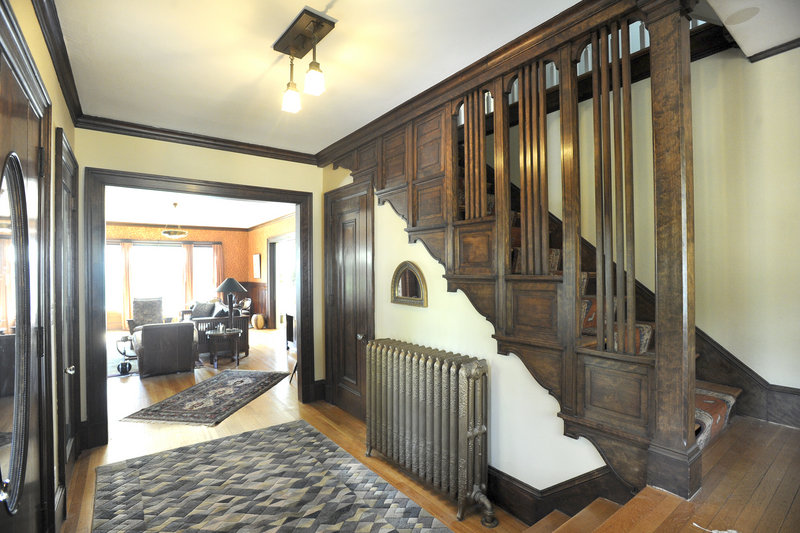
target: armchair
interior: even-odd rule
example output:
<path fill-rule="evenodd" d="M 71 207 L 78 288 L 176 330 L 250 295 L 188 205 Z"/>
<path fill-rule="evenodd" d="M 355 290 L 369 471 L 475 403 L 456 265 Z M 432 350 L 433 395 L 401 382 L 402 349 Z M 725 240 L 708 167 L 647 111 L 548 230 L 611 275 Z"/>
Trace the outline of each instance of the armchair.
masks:
<path fill-rule="evenodd" d="M 129 332 L 133 335 L 135 328 L 147 324 L 160 324 L 165 322 L 163 317 L 162 302 L 162 297 L 156 298 L 134 298 L 132 306 L 133 308 L 133 318 L 127 320 Z"/>
<path fill-rule="evenodd" d="M 177 322 L 162 324 L 147 324 L 136 328 L 133 333 L 132 340 L 134 350 L 138 358 L 139 373 L 141 378 L 169 373 L 193 371 L 197 358 L 197 335 L 194 325 L 190 322 Z"/>

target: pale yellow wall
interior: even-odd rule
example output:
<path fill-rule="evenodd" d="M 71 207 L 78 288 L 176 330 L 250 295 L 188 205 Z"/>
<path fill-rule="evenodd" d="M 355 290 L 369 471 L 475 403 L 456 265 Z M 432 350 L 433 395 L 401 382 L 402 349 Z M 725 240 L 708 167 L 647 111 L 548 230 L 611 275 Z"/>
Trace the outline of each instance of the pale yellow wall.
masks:
<path fill-rule="evenodd" d="M 800 113 L 800 48 L 751 64 L 739 51 L 730 50 L 692 64 L 696 245 L 697 325 L 772 384 L 800 387 L 800 312 L 797 307 L 800 294 Z"/>
<path fill-rule="evenodd" d="M 427 251 L 422 243 L 409 244 L 404 222 L 388 203 L 379 207 L 376 201 L 374 247 L 375 322 L 376 338 L 389 337 L 484 358 L 488 361 L 490 372 L 490 438 L 489 461 L 491 465 L 537 488 L 545 488 L 603 465 L 603 460 L 591 444 L 584 439 L 574 440 L 563 435 L 563 422 L 557 417 L 558 403 L 534 379 L 519 359 L 513 355 L 499 355 L 492 325 L 476 311 L 463 292 L 447 292 L 444 269 Z M 422 270 L 428 290 L 428 307 L 420 308 L 390 303 L 390 284 L 395 268 L 405 259 L 413 262 Z"/>
<path fill-rule="evenodd" d="M 342 167 L 334 170 L 332 165 L 329 165 L 323 168 L 323 193 L 338 188 L 353 182 L 352 176 L 348 170 Z"/>

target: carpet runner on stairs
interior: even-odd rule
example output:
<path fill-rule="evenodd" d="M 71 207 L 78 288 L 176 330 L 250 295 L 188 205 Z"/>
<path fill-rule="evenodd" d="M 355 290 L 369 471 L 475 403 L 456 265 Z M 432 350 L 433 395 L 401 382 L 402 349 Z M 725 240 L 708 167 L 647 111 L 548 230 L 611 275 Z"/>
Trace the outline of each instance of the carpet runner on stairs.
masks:
<path fill-rule="evenodd" d="M 695 411 L 696 425 L 695 434 L 698 447 L 702 450 L 721 433 L 728 422 L 736 400 L 741 393 L 741 389 L 699 380 L 696 380 L 695 399 Z"/>

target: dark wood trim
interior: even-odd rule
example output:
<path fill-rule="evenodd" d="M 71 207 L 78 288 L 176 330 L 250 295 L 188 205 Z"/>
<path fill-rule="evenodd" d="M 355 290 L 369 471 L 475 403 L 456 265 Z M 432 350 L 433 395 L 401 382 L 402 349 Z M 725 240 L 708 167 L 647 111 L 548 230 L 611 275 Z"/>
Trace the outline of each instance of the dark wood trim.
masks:
<path fill-rule="evenodd" d="M 623 505 L 634 496 L 625 484 L 621 482 L 609 467 L 605 466 L 557 484 L 543 490 L 537 489 L 489 465 L 488 496 L 494 503 L 530 526 L 556 509 L 573 516 L 598 497 L 603 497 Z"/>
<path fill-rule="evenodd" d="M 266 325 L 266 329 L 277 329 L 276 293 L 275 289 L 276 281 L 276 243 L 287 240 L 290 238 L 296 238 L 296 233 L 290 232 L 280 235 L 267 238 L 267 293 L 266 312 L 267 310 Z"/>
<path fill-rule="evenodd" d="M 70 235 L 73 265 L 71 285 L 76 291 L 79 285 L 77 264 L 78 240 L 78 163 L 62 128 L 56 128 L 54 194 L 54 213 L 56 217 L 53 253 L 53 305 L 54 313 L 53 334 L 55 350 L 55 369 L 58 435 L 58 439 L 54 439 L 58 461 L 58 474 L 63 484 L 53 484 L 56 492 L 54 519 L 58 531 L 65 515 L 66 486 L 71 474 L 71 467 L 77 457 L 78 438 L 76 425 L 80 417 L 80 385 L 77 373 L 71 378 L 64 378 L 63 369 L 67 367 L 69 361 L 78 360 L 79 342 L 77 333 L 79 329 L 78 303 L 74 292 L 63 298 L 63 286 L 65 271 L 63 259 L 66 241 L 65 234 Z M 65 221 L 62 216 L 64 212 L 63 196 L 66 185 L 75 203 L 68 208 L 71 212 L 69 219 Z M 75 332 L 71 337 L 72 342 L 68 348 L 70 353 L 65 353 L 62 337 L 66 330 Z M 62 309 L 73 309 L 72 321 L 66 325 L 63 321 Z M 71 450 L 66 436 L 68 423 L 75 435 Z M 66 397 L 64 379 L 73 379 L 69 397 Z M 71 421 L 65 418 L 65 410 L 70 413 Z M 66 409 L 61 407 L 65 402 L 69 404 Z M 64 231 L 69 227 L 71 231 Z"/>
<path fill-rule="evenodd" d="M 175 143 L 275 159 L 311 165 L 317 165 L 316 157 L 312 154 L 248 143 L 176 130 L 132 123 L 114 119 L 86 115 L 82 115 L 75 120 L 75 127 L 85 129 Z"/>
<path fill-rule="evenodd" d="M 83 115 L 77 89 L 58 16 L 55 2 L 48 2 L 44 0 L 32 0 L 33 7 L 40 25 L 66 104 L 73 122 L 79 117 Z"/>
<path fill-rule="evenodd" d="M 800 38 L 795 39 L 760 52 L 748 57 L 748 59 L 751 63 L 759 61 L 799 47 L 800 47 Z"/>
<path fill-rule="evenodd" d="M 310 401 L 324 401 L 326 393 L 326 379 L 321 379 L 323 380 L 318 380 L 314 382 L 313 393 L 313 399 Z"/>
<path fill-rule="evenodd" d="M 83 113 L 76 85 L 59 20 L 55 3 L 42 0 L 32 0 L 33 5 L 65 100 L 72 120 L 76 127 L 106 132 L 190 145 L 314 165 L 317 158 L 311 154 L 191 133 L 126 122 L 113 119 L 86 115 Z"/>
<path fill-rule="evenodd" d="M 314 400 L 314 351 L 313 284 L 312 193 L 308 192 L 249 186 L 95 168 L 86 168 L 84 181 L 85 243 L 87 271 L 86 296 L 86 401 L 89 447 L 105 444 L 108 440 L 106 362 L 104 334 L 105 322 L 104 252 L 105 240 L 105 185 L 199 194 L 222 197 L 290 203 L 298 204 L 296 229 L 300 261 L 297 286 L 297 299 L 300 309 L 298 316 L 298 377 L 300 384 L 298 391 L 299 400 L 303 403 Z"/>
<path fill-rule="evenodd" d="M 32 106 L 38 116 L 44 117 L 45 110 L 51 106 L 51 101 L 42 78 L 37 68 L 18 23 L 9 4 L 8 0 L 2 0 L 0 7 L 0 49 L 7 55 L 9 63 Z M 49 156 L 50 145 L 48 144 L 44 146 Z M 48 131 L 47 138 L 51 136 Z"/>
<path fill-rule="evenodd" d="M 613 2 L 603 0 L 598 2 L 581 2 L 523 35 L 393 109 L 347 136 L 337 141 L 316 154 L 318 166 L 325 166 L 332 163 L 345 166 L 349 160 L 348 153 L 360 145 L 388 132 L 400 124 L 419 116 L 444 103 L 456 95 L 487 82 L 493 78 L 519 67 L 523 63 L 546 52 L 556 36 L 565 39 L 561 34 L 572 34 L 580 31 L 577 22 L 587 19 L 610 6 Z M 722 27 L 706 24 L 692 31 L 691 46 L 692 50 L 691 61 L 695 61 L 735 46 L 734 42 Z M 650 76 L 649 49 L 637 55 L 633 75 L 634 83 Z M 623 1 L 613 8 L 621 14 L 633 8 L 630 2 Z"/>
<path fill-rule="evenodd" d="M 800 389 L 771 384 L 704 332 L 697 328 L 697 350 L 700 355 L 696 362 L 696 371 L 698 379 L 734 386 L 742 389 L 742 393 L 737 400 L 734 411 L 738 414 L 752 417 L 767 421 L 800 428 Z"/>

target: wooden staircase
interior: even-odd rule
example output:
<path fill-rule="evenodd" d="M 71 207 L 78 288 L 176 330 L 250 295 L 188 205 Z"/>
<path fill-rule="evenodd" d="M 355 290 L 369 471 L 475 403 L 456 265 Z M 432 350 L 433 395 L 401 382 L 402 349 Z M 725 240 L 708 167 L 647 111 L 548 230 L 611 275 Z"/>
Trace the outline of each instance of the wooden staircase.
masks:
<path fill-rule="evenodd" d="M 610 533 L 654 531 L 663 526 L 666 519 L 685 500 L 669 493 L 651 487 L 647 487 L 631 500 L 623 506 L 602 498 L 598 498 L 574 516 L 570 517 L 559 511 L 554 511 L 523 532 L 525 533 Z"/>
<path fill-rule="evenodd" d="M 420 241 L 445 268 L 448 291 L 462 290 L 477 310 L 493 324 L 500 354 L 516 354 L 535 378 L 559 403 L 565 436 L 589 439 L 618 477 L 634 490 L 653 483 L 687 497 L 700 487 L 700 454 L 694 441 L 695 421 L 694 231 L 689 27 L 685 12 L 690 3 L 674 0 L 598 0 L 578 3 L 567 15 L 531 32 L 437 86 L 407 115 L 405 105 L 389 114 L 393 122 L 358 132 L 328 162 L 351 169 L 354 181 L 373 183 L 379 203 L 389 202 L 406 221 L 409 242 Z M 634 207 L 634 191 L 651 169 L 634 175 L 634 161 L 643 154 L 634 152 L 633 119 L 630 31 L 639 21 L 649 34 L 649 53 L 651 143 L 652 153 L 652 225 L 639 226 L 641 207 Z M 658 289 L 649 313 L 641 311 L 636 267 L 652 255 L 648 268 Z M 587 298 L 596 307 L 595 334 L 589 332 L 581 309 Z M 637 255 L 635 235 L 653 234 L 652 250 Z M 549 265 L 550 248 L 561 249 L 561 267 L 554 273 Z M 582 289 L 590 271 L 594 273 L 593 300 Z M 579 74 L 577 64 L 582 55 L 592 67 Z M 559 231 L 554 235 L 551 212 L 559 211 Z M 559 147 L 548 146 L 551 130 L 557 130 Z M 593 220 L 594 232 L 581 233 L 586 220 Z M 641 341 L 647 328 L 655 339 Z M 558 191 L 550 174 L 559 173 Z M 592 174 L 594 183 L 581 179 Z M 586 252 L 590 240 L 595 252 Z"/>

